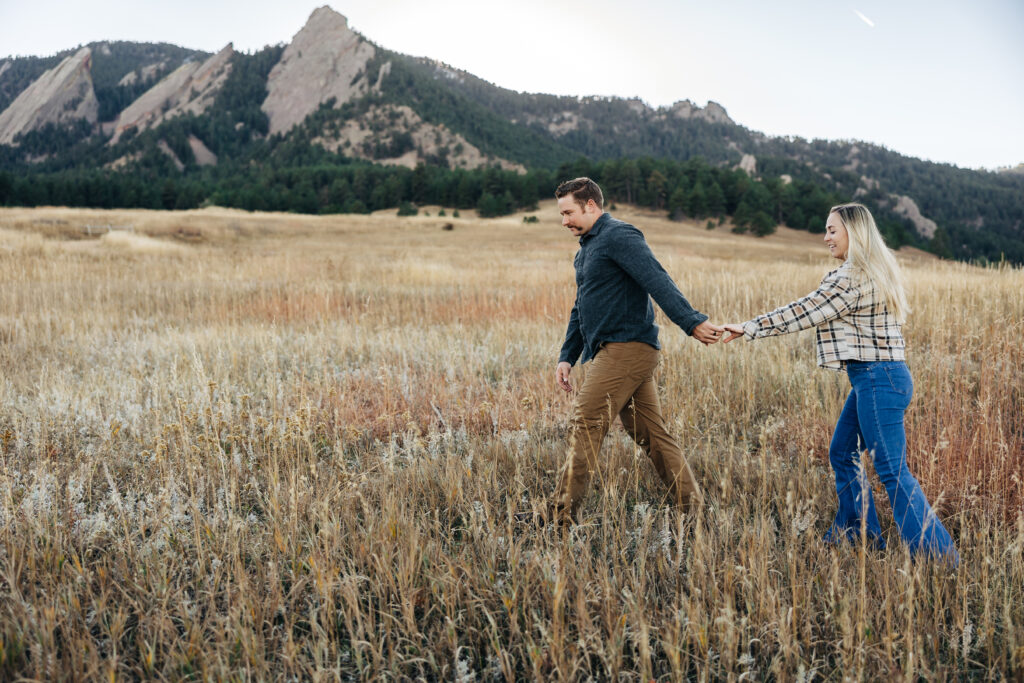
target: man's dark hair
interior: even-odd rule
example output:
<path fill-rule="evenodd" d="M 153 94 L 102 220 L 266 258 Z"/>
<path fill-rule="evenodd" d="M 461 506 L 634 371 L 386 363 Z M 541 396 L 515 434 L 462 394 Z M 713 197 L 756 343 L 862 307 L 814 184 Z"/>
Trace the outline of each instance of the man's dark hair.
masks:
<path fill-rule="evenodd" d="M 554 195 L 559 199 L 571 194 L 574 200 L 579 204 L 581 208 L 585 207 L 588 201 L 593 199 L 599 210 L 603 208 L 603 194 L 599 186 L 594 181 L 587 177 L 581 177 L 561 183 L 557 188 Z"/>

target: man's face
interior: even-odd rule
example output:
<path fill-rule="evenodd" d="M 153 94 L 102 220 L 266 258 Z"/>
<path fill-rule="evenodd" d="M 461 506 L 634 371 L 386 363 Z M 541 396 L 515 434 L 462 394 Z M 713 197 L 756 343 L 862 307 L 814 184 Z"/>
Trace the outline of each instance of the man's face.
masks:
<path fill-rule="evenodd" d="M 590 199 L 582 208 L 573 196 L 569 194 L 557 200 L 558 209 L 562 217 L 562 225 L 570 231 L 575 237 L 580 237 L 586 234 L 593 226 L 602 213 L 594 201 Z"/>

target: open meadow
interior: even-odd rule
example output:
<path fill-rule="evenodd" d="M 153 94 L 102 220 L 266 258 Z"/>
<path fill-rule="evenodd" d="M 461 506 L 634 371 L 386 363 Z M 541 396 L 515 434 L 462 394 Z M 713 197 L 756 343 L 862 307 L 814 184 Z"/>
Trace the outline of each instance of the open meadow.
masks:
<path fill-rule="evenodd" d="M 705 348 L 660 317 L 664 354 L 659 381 L 664 412 L 709 500 L 698 519 L 683 517 L 663 503 L 664 488 L 644 456 L 617 426 L 610 433 L 578 527 L 527 529 L 509 522 L 512 512 L 544 506 L 564 451 L 571 398 L 555 387 L 554 369 L 575 291 L 571 259 L 577 247 L 547 200 L 536 213 L 540 221 L 429 216 L 304 216 L 209 209 L 181 212 L 0 209 L 0 679 L 421 680 L 1003 680 L 1024 677 L 1024 269 L 984 269 L 904 253 L 913 310 L 905 331 L 916 394 L 907 415 L 910 466 L 960 548 L 961 567 L 911 561 L 894 528 L 885 493 L 873 477 L 887 551 L 821 544 L 837 504 L 826 453 L 831 431 L 849 388 L 845 375 L 815 368 L 813 333 Z M 717 323 L 742 321 L 811 291 L 831 266 L 820 235 L 785 230 L 761 240 L 624 208 L 614 214 L 636 223 L 690 301 Z"/>

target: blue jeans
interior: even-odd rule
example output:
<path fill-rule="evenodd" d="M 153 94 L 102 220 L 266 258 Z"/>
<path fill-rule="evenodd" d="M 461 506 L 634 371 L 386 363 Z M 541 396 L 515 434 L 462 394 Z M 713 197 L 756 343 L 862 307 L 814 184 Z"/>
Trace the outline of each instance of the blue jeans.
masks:
<path fill-rule="evenodd" d="M 956 564 L 959 558 L 950 535 L 930 506 L 919 484 L 907 467 L 904 413 L 912 397 L 913 381 L 904 361 L 860 362 L 851 360 L 846 367 L 852 389 L 836 426 L 830 446 L 829 457 L 834 472 L 838 499 L 836 518 L 824 538 L 827 542 L 857 541 L 863 524 L 868 543 L 885 548 L 872 495 L 860 457 L 861 450 L 872 452 L 874 466 L 890 500 L 895 523 L 913 555 L 926 554 L 941 556 Z"/>

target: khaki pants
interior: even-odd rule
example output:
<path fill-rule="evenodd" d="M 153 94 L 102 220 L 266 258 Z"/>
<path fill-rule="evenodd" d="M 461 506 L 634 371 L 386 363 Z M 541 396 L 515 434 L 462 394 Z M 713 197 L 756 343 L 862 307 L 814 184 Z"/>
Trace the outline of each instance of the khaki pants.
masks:
<path fill-rule="evenodd" d="M 694 512 L 702 505 L 703 496 L 676 442 L 667 431 L 661 411 L 653 374 L 661 359 L 658 350 L 642 342 L 606 343 L 590 363 L 574 404 L 570 428 L 569 452 L 561 473 L 553 502 L 554 516 L 561 517 L 574 514 L 585 493 L 602 442 L 615 416 L 619 416 L 625 429 L 650 458 L 657 472 L 668 488 L 672 501 L 685 511 Z"/>

